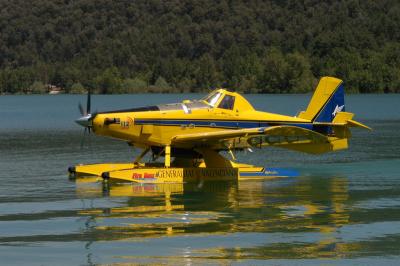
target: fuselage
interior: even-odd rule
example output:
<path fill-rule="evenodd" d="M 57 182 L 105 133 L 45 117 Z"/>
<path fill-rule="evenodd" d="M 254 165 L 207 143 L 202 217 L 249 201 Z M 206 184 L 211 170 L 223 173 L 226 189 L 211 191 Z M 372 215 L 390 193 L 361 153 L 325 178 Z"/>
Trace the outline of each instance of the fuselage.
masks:
<path fill-rule="evenodd" d="M 229 129 L 239 129 L 246 128 L 267 127 L 281 125 L 292 125 L 312 130 L 314 126 L 310 120 L 265 112 L 255 110 L 251 104 L 243 97 L 237 93 L 220 89 L 215 91 L 203 99 L 192 101 L 183 101 L 182 103 L 168 104 L 100 113 L 96 114 L 92 122 L 92 129 L 96 134 L 124 140 L 134 145 L 141 147 L 169 145 L 172 138 L 177 135 L 210 132 Z M 247 142 L 241 142 L 239 138 L 236 142 L 237 148 L 243 148 L 247 146 Z M 194 148 L 186 143 L 181 145 L 177 144 L 178 148 Z M 216 145 L 214 149 L 224 149 L 224 146 Z"/>

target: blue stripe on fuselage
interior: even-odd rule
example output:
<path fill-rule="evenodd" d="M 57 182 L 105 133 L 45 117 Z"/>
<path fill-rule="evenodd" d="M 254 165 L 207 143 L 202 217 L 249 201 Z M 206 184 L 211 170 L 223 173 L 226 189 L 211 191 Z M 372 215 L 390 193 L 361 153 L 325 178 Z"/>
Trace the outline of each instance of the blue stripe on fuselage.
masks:
<path fill-rule="evenodd" d="M 245 122 L 235 121 L 213 120 L 147 120 L 143 120 L 137 119 L 139 120 L 135 120 L 135 124 L 151 124 L 158 125 L 179 126 L 183 126 L 181 125 L 188 126 L 190 125 L 206 127 L 231 128 L 249 128 L 260 127 L 260 123 L 258 122 Z"/>
<path fill-rule="evenodd" d="M 279 126 L 283 125 L 288 126 L 294 126 L 306 129 L 313 130 L 314 128 L 313 123 L 290 123 L 270 121 L 257 121 L 259 122 L 251 121 L 237 121 L 215 120 L 159 120 L 153 119 L 135 119 L 135 124 L 141 125 L 150 124 L 154 125 L 175 126 L 192 126 L 190 125 L 202 127 L 227 128 L 236 128 L 234 129 L 251 128 L 264 127 Z"/>

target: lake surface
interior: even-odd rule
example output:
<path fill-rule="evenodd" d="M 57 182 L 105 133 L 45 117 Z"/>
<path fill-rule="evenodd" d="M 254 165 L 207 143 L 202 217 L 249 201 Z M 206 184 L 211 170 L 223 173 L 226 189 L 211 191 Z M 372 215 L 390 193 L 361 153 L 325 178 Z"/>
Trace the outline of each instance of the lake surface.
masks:
<path fill-rule="evenodd" d="M 302 173 L 299 177 L 234 183 L 213 183 L 201 185 L 105 185 L 92 179 L 68 180 L 67 167 L 73 164 L 131 160 L 138 152 L 122 142 L 92 135 L 85 138 L 84 147 L 80 148 L 82 129 L 72 121 L 79 116 L 77 102 L 85 102 L 85 95 L 37 96 L 0 96 L 0 265 L 88 265 L 141 263 L 179 265 L 373 265 L 397 265 L 400 258 L 400 95 L 351 95 L 346 98 L 346 110 L 356 113 L 355 119 L 374 128 L 372 132 L 354 128 L 349 150 L 317 156 L 307 155 L 279 149 L 265 149 L 238 155 L 240 161 L 266 166 L 296 168 Z M 108 110 L 162 103 L 176 102 L 185 99 L 198 98 L 203 95 L 165 95 L 152 94 L 148 95 L 132 95 L 92 96 L 92 110 Z M 258 109 L 292 115 L 305 108 L 311 95 L 246 95 Z"/>

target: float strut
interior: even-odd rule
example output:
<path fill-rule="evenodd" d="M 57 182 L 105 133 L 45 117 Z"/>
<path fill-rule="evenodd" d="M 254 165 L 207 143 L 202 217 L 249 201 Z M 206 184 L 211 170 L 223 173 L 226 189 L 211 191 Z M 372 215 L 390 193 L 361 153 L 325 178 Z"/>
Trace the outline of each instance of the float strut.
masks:
<path fill-rule="evenodd" d="M 165 148 L 165 167 L 168 168 L 170 167 L 171 159 L 171 146 L 169 145 L 168 144 Z"/>
<path fill-rule="evenodd" d="M 138 164 L 143 157 L 149 152 L 150 148 L 149 147 L 145 149 L 144 149 L 140 155 L 136 158 L 135 159 L 133 163 L 136 164 Z"/>
<path fill-rule="evenodd" d="M 228 152 L 231 156 L 233 161 L 236 161 L 236 158 L 234 154 L 230 148 Z"/>

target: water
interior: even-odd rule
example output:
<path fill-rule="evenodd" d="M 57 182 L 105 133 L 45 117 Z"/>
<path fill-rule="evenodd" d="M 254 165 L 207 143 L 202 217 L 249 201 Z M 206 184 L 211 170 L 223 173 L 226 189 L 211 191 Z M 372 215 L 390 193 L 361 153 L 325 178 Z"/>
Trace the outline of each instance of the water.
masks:
<path fill-rule="evenodd" d="M 94 136 L 85 139 L 85 147 L 80 149 L 82 130 L 72 121 L 79 116 L 77 102 L 86 100 L 82 95 L 57 95 L 53 96 L 1 96 L 0 102 L 0 265 L 88 265 L 141 263 L 179 265 L 357 265 L 396 265 L 400 257 L 400 116 L 399 108 L 400 95 L 347 95 L 347 110 L 357 113 L 355 119 L 375 128 L 372 132 L 355 129 L 349 150 L 318 156 L 307 155 L 279 149 L 266 149 L 252 153 L 238 153 L 239 160 L 272 167 L 291 167 L 300 170 L 301 177 L 236 183 L 212 183 L 201 186 L 189 185 L 105 185 L 92 179 L 71 181 L 67 177 L 66 168 L 73 164 L 131 160 L 138 152 L 122 142 Z M 178 101 L 201 95 L 128 95 L 102 96 L 94 95 L 93 110 L 104 110 Z M 248 95 L 249 100 L 259 109 L 293 115 L 305 107 L 311 95 Z"/>

